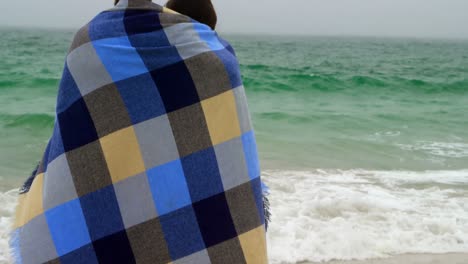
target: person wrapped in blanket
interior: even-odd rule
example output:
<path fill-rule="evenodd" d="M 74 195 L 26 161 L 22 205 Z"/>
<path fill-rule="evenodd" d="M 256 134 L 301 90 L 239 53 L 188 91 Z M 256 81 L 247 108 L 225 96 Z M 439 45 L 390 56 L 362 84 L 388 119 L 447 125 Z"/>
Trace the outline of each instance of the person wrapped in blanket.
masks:
<path fill-rule="evenodd" d="M 114 7 L 99 14 L 77 32 L 67 56 L 57 98 L 55 126 L 39 165 L 21 189 L 10 244 L 14 263 L 252 263 L 267 264 L 266 231 L 269 215 L 265 194 L 267 189 L 261 180 L 256 143 L 237 60 L 233 48 L 214 31 L 217 19 L 212 3 L 207 0 L 172 0 L 164 7 L 147 0 L 119 0 Z"/>

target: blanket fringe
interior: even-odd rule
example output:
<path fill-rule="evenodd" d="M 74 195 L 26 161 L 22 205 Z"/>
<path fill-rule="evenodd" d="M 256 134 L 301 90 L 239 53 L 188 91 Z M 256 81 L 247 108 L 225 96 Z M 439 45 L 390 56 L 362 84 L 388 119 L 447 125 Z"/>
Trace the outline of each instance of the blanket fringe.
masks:
<path fill-rule="evenodd" d="M 21 187 L 19 190 L 19 194 L 23 194 L 28 193 L 34 180 L 37 175 L 37 172 L 39 168 L 40 164 L 40 162 L 35 168 L 28 179 L 25 182 Z"/>
<path fill-rule="evenodd" d="M 8 244 L 9 242 L 8 252 L 10 256 L 10 262 L 11 260 L 13 264 L 20 263 L 22 262 L 21 260 L 19 240 L 19 234 L 20 230 L 18 228 L 17 230 L 11 231 L 9 234 L 9 239 Z"/>
<path fill-rule="evenodd" d="M 270 193 L 270 190 L 268 186 L 262 182 L 262 189 L 263 201 L 263 205 L 265 221 L 265 229 L 268 230 L 269 223 L 271 222 L 271 217 L 270 202 L 268 197 Z"/>
<path fill-rule="evenodd" d="M 269 223 L 271 222 L 270 202 L 267 196 L 267 195 L 264 194 L 263 197 L 264 212 L 265 218 L 265 229 L 268 230 Z"/>

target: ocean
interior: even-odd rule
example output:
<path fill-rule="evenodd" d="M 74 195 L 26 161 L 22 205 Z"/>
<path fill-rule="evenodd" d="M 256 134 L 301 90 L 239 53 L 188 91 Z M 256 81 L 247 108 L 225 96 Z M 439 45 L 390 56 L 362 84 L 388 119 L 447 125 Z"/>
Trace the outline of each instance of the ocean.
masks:
<path fill-rule="evenodd" d="M 264 180 L 271 188 L 272 221 L 268 234 L 269 255 L 271 263 L 295 263 L 376 258 L 405 254 L 468 253 L 468 41 L 446 40 L 346 37 L 311 37 L 226 35 L 238 54 L 257 137 Z M 0 263 L 7 263 L 7 233 L 16 201 L 15 191 L 27 177 L 40 157 L 53 127 L 56 94 L 65 58 L 73 33 L 69 31 L 5 29 L 0 30 Z"/>

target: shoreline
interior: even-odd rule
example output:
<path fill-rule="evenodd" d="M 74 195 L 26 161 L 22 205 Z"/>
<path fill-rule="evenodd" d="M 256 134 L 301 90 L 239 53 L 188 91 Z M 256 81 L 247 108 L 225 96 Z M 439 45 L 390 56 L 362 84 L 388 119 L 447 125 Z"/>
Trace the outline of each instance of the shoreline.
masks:
<path fill-rule="evenodd" d="M 382 259 L 354 260 L 346 261 L 337 260 L 325 262 L 297 262 L 297 264 L 468 264 L 468 252 L 466 253 L 457 253 L 435 254 L 406 254 L 394 256 L 388 258 Z"/>

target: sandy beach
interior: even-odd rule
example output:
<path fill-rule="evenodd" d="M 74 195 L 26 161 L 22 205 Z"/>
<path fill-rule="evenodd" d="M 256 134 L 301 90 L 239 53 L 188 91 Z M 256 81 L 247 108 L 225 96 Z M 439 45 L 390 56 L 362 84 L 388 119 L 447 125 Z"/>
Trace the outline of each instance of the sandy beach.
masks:
<path fill-rule="evenodd" d="M 464 254 L 458 253 L 452 253 L 450 254 L 439 254 L 441 255 L 433 254 L 413 254 L 401 255 L 385 259 L 373 259 L 369 260 L 349 261 L 339 261 L 321 262 L 320 264 L 468 264 L 468 253 Z M 317 262 L 298 262 L 304 264 L 318 264 Z"/>

